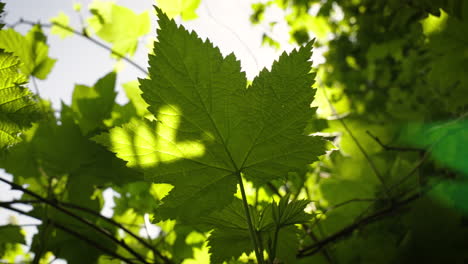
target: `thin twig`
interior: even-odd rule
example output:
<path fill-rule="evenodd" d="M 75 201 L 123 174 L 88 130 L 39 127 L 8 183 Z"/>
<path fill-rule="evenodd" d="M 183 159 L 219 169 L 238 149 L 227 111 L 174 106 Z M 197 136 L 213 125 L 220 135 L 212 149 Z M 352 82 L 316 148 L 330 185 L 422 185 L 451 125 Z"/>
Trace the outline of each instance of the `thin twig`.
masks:
<path fill-rule="evenodd" d="M 364 218 L 357 222 L 352 224 L 333 234 L 312 245 L 305 247 L 298 251 L 297 257 L 300 258 L 311 256 L 318 252 L 325 246 L 331 243 L 335 242 L 348 236 L 354 232 L 357 229 L 377 221 L 381 219 L 385 216 L 389 215 L 400 209 L 411 202 L 417 199 L 421 196 L 420 193 L 418 193 L 399 202 L 393 203 L 387 208 L 377 212 Z"/>
<path fill-rule="evenodd" d="M 345 205 L 356 202 L 374 202 L 378 200 L 379 199 L 365 198 L 356 198 L 354 199 L 346 200 L 346 201 L 339 203 L 335 205 L 330 206 L 326 208 L 324 213 L 326 213 L 332 210 L 334 210 Z"/>
<path fill-rule="evenodd" d="M 389 146 L 385 144 L 382 143 L 382 142 L 377 136 L 373 135 L 370 131 L 366 130 L 366 133 L 380 145 L 384 150 L 391 151 L 399 151 L 403 152 L 408 151 L 418 152 L 422 152 L 426 151 L 424 149 L 408 147 L 403 147 Z"/>
<path fill-rule="evenodd" d="M 378 179 L 382 185 L 385 191 L 385 195 L 390 199 L 391 198 L 389 189 L 388 188 L 382 175 L 377 168 L 377 167 L 370 157 L 367 152 L 362 146 L 342 118 L 339 118 L 338 120 L 345 130 L 349 135 L 360 151 L 368 162 L 371 168 Z M 337 116 L 337 112 L 329 98 L 325 89 L 325 88 L 321 87 L 321 89 L 334 115 Z"/>
<path fill-rule="evenodd" d="M 94 210 L 71 203 L 58 201 L 54 201 L 58 204 L 71 208 L 93 215 L 121 229 L 141 243 L 146 247 L 152 251 L 157 256 L 167 264 L 171 264 L 173 262 L 163 255 L 150 244 L 139 236 L 134 233 L 127 228 L 123 225 L 110 218 L 108 218 L 95 211 Z M 0 202 L 0 205 L 8 205 L 21 203 L 23 204 L 44 203 L 43 201 L 37 200 L 15 200 L 17 201 Z M 145 226 L 146 228 L 146 223 Z"/>
<path fill-rule="evenodd" d="M 425 152 L 423 156 L 405 177 L 403 177 L 397 182 L 388 188 L 391 191 L 400 186 L 410 178 L 414 173 L 418 171 L 418 170 L 423 164 L 425 162 L 429 155 L 430 151 L 429 150 Z"/>
<path fill-rule="evenodd" d="M 110 218 L 108 218 L 104 216 L 99 213 L 88 208 L 82 207 L 71 203 L 65 202 L 58 202 L 58 203 L 70 208 L 73 208 L 96 216 L 116 226 L 121 229 L 125 232 L 127 233 L 153 252 L 156 255 L 164 261 L 164 263 L 168 264 L 172 263 L 170 259 L 169 259 L 163 255 L 150 244 L 142 238 L 131 231 L 127 228 L 121 224 Z M 146 222 L 145 224 L 145 229 L 146 227 Z"/>
<path fill-rule="evenodd" d="M 311 239 L 317 243 L 319 242 L 319 240 L 315 234 L 313 232 L 310 227 L 305 224 L 302 224 L 302 228 L 306 231 L 306 233 Z M 327 261 L 331 264 L 335 263 L 334 262 L 328 249 L 324 245 L 322 252 L 322 253 Z"/>
<path fill-rule="evenodd" d="M 120 53 L 115 51 L 110 47 L 102 43 L 96 39 L 91 37 L 84 33 L 70 27 L 61 24 L 56 22 L 50 23 L 46 23 L 36 22 L 25 20 L 21 18 L 21 19 L 11 26 L 16 26 L 21 24 L 32 25 L 30 26 L 38 25 L 45 28 L 51 28 L 52 26 L 56 26 L 61 28 L 76 35 L 84 38 L 90 41 L 98 46 L 107 50 L 119 58 L 122 59 L 133 66 L 141 72 L 146 75 L 149 73 L 141 66 L 126 56 Z"/>
<path fill-rule="evenodd" d="M 117 253 L 102 246 L 101 243 L 98 243 L 92 240 L 65 226 L 64 226 L 57 222 L 49 219 L 50 223 L 51 224 L 56 227 L 72 235 L 94 247 L 111 256 L 117 259 L 119 259 L 126 262 L 126 263 L 133 264 L 134 262 L 122 256 Z M 40 220 L 42 220 L 34 216 L 29 213 L 13 207 L 5 203 L 1 203 L 0 206 L 4 208 L 18 213 L 24 215 Z"/>
<path fill-rule="evenodd" d="M 31 77 L 32 83 L 36 93 L 39 98 L 41 97 L 40 94 L 40 92 L 37 84 L 36 79 L 35 77 L 31 75 Z"/>
<path fill-rule="evenodd" d="M 49 200 L 39 195 L 34 192 L 23 187 L 13 182 L 7 180 L 0 177 L 0 181 L 8 184 L 14 189 L 19 190 L 51 206 L 65 214 L 69 216 L 90 227 L 108 238 L 124 248 L 131 254 L 139 260 L 146 264 L 150 264 L 143 257 L 130 247 L 126 244 L 124 240 L 120 240 L 114 237 L 109 231 L 98 226 L 86 219 L 72 212 L 67 209 L 62 207 L 55 202 Z"/>
<path fill-rule="evenodd" d="M 270 182 L 268 182 L 267 185 L 270 190 L 279 197 L 281 198 L 282 196 L 278 189 Z"/>

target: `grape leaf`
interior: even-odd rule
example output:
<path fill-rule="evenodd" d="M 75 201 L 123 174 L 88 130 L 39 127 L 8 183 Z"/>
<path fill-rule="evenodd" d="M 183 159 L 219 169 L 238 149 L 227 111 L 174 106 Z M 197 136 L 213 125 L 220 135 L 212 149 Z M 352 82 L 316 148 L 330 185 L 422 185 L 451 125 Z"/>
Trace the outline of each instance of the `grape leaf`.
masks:
<path fill-rule="evenodd" d="M 94 15 L 88 19 L 89 24 L 99 37 L 108 42 L 113 44 L 112 50 L 122 55 L 127 54 L 133 55 L 136 50 L 139 38 L 149 32 L 150 25 L 149 14 L 147 11 L 137 15 L 130 9 L 111 2 L 103 2 L 95 1 L 91 6 L 90 10 Z"/>
<path fill-rule="evenodd" d="M 289 195 L 285 195 L 287 196 L 282 197 L 278 203 L 279 204 L 273 203 L 271 205 L 271 211 L 275 224 L 280 227 L 292 225 L 294 224 L 305 223 L 311 220 L 311 215 L 304 212 L 304 210 L 310 202 L 306 200 L 301 200 L 289 202 Z"/>
<path fill-rule="evenodd" d="M 310 73 L 311 43 L 289 54 L 283 53 L 278 61 L 273 64 L 271 71 L 264 69 L 250 87 L 246 88 L 247 79 L 233 53 L 224 58 L 210 42 L 199 39 L 196 34 L 178 26 L 157 8 L 159 20 L 158 41 L 154 47 L 154 55 L 150 55 L 149 64 L 150 79 L 140 79 L 140 87 L 143 92 L 142 96 L 149 105 L 148 109 L 155 117 L 156 121 L 136 120 L 111 130 L 109 134 L 102 134 L 94 138 L 98 142 L 107 146 L 121 158 L 128 162 L 128 166 L 142 169 L 146 177 L 158 183 L 170 183 L 174 187 L 156 212 L 156 219 L 182 219 L 189 220 L 224 207 L 232 201 L 240 174 L 261 184 L 274 179 L 286 177 L 288 172 L 302 170 L 324 152 L 324 144 L 320 138 L 304 135 L 304 128 L 315 110 L 310 105 L 315 92 L 312 88 L 314 74 Z"/>
<path fill-rule="evenodd" d="M 38 25 L 32 27 L 30 31 L 24 36 L 12 29 L 9 29 L 0 31 L 0 48 L 8 52 L 12 52 L 15 56 L 19 57 L 22 63 L 20 67 L 21 72 L 27 76 L 31 75 L 41 79 L 45 79 L 55 64 L 56 60 L 48 57 L 48 47 L 45 41 L 47 39 Z"/>
<path fill-rule="evenodd" d="M 258 229 L 262 232 L 261 236 L 265 247 L 270 253 L 275 251 L 275 259 L 283 261 L 285 263 L 292 263 L 296 258 L 296 251 L 299 245 L 299 229 L 294 225 L 307 223 L 312 219 L 312 215 L 308 214 L 304 210 L 311 201 L 303 200 L 289 201 L 289 195 L 282 197 L 278 203 L 273 202 L 267 206 L 260 216 L 262 216 L 259 220 Z M 277 243 L 276 247 L 274 246 L 275 234 L 276 230 L 278 231 L 277 238 Z"/>
<path fill-rule="evenodd" d="M 242 202 L 240 199 L 235 199 L 232 203 L 224 208 L 223 210 L 214 212 L 208 216 L 201 218 L 201 222 L 214 229 L 211 233 L 208 242 L 210 248 L 211 258 L 211 263 L 221 263 L 232 258 L 236 259 L 245 252 L 248 254 L 254 250 L 253 244 L 252 244 Z M 254 208 L 250 207 L 252 213 Z"/>
<path fill-rule="evenodd" d="M 158 6 L 161 10 L 167 14 L 169 18 L 173 18 L 180 15 L 183 20 L 191 20 L 197 18 L 196 10 L 200 4 L 201 0 L 156 0 Z"/>
<path fill-rule="evenodd" d="M 50 21 L 54 24 L 51 29 L 51 33 L 57 35 L 62 39 L 73 35 L 73 33 L 72 32 L 61 27 L 69 27 L 69 18 L 65 13 L 61 12 L 57 15 L 57 16 L 50 19 Z M 55 25 L 57 24 L 62 25 L 60 26 L 59 26 Z"/>
<path fill-rule="evenodd" d="M 97 208 L 97 201 L 90 198 L 97 189 L 107 186 L 111 183 L 118 186 L 143 179 L 140 173 L 125 166 L 125 162 L 115 157 L 115 155 L 83 135 L 79 126 L 75 122 L 72 111 L 67 105 L 62 105 L 60 123 L 53 117 L 36 124 L 24 133 L 23 141 L 11 147 L 6 155 L 0 159 L 0 167 L 5 169 L 9 173 L 15 175 L 15 181 L 20 184 L 28 184 L 30 190 L 40 193 L 45 191 L 42 181 L 47 182 L 48 177 L 55 177 L 59 179 L 67 178 L 66 192 L 68 190 L 68 200 L 89 208 Z"/>
<path fill-rule="evenodd" d="M 71 107 L 75 113 L 78 123 L 84 134 L 86 134 L 98 128 L 103 128 L 103 120 L 109 117 L 113 107 L 115 98 L 117 94 L 114 90 L 116 79 L 116 74 L 112 72 L 97 81 L 93 87 L 88 87 L 84 85 L 76 85 L 73 94 Z"/>
<path fill-rule="evenodd" d="M 122 85 L 125 92 L 125 93 L 133 106 L 135 107 L 136 114 L 140 116 L 144 116 L 150 113 L 147 111 L 148 104 L 142 99 L 141 94 L 142 93 L 139 87 L 139 83 L 135 80 L 136 81 L 132 81 L 125 83 Z"/>
<path fill-rule="evenodd" d="M 271 244 L 274 239 L 276 228 L 278 231 L 278 236 L 275 256 L 289 264 L 295 257 L 297 246 L 299 242 L 297 237 L 298 229 L 293 225 L 308 222 L 312 216 L 304 212 L 304 209 L 309 202 L 305 200 L 295 201 L 289 202 L 289 198 L 285 195 L 278 204 L 274 202 L 268 205 L 260 214 L 256 214 L 254 208 L 250 207 L 253 216 L 256 230 L 262 239 L 263 248 L 267 249 L 271 248 Z M 251 240 L 242 202 L 240 199 L 235 199 L 232 203 L 224 208 L 223 210 L 214 212 L 208 216 L 200 218 L 200 222 L 214 229 L 211 233 L 208 241 L 210 247 L 211 259 L 212 263 L 221 263 L 226 260 L 236 259 L 244 253 L 248 253 L 254 250 Z"/>
<path fill-rule="evenodd" d="M 39 109 L 36 103 L 32 98 L 32 94 L 28 90 L 28 89 L 22 86 L 27 80 L 26 76 L 19 73 L 18 70 L 20 63 L 19 59 L 10 53 L 7 53 L 0 50 L 0 150 L 19 141 L 18 133 L 21 132 L 30 126 L 31 122 L 36 121 L 39 116 Z"/>

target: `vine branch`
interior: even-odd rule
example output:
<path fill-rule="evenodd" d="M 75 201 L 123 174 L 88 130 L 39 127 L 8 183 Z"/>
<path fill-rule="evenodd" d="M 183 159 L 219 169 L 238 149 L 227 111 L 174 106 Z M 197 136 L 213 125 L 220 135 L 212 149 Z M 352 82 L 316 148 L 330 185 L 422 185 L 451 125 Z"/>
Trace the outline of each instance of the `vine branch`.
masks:
<path fill-rule="evenodd" d="M 318 252 L 324 247 L 330 243 L 335 242 L 348 236 L 354 232 L 357 229 L 377 221 L 384 217 L 393 213 L 399 209 L 407 205 L 411 202 L 421 197 L 420 193 L 417 193 L 399 202 L 393 203 L 387 208 L 365 217 L 360 220 L 325 238 L 314 244 L 307 246 L 298 251 L 297 257 L 300 258 L 311 256 Z"/>
<path fill-rule="evenodd" d="M 54 202 L 42 197 L 36 193 L 25 188 L 18 184 L 9 181 L 0 177 L 0 181 L 5 183 L 9 185 L 14 189 L 19 190 L 33 197 L 46 204 L 51 206 L 65 214 L 69 216 L 90 227 L 124 248 L 131 254 L 143 263 L 149 264 L 144 258 L 125 243 L 125 241 L 115 238 L 109 231 L 98 226 L 86 219 L 61 206 Z"/>
<path fill-rule="evenodd" d="M 351 138 L 370 165 L 372 170 L 382 185 L 385 191 L 386 192 L 384 192 L 387 197 L 387 198 L 391 199 L 390 191 L 386 184 L 384 179 L 382 175 L 375 164 L 370 157 L 367 152 L 360 143 L 349 128 L 342 118 L 337 118 L 340 123 L 348 134 L 349 134 Z M 327 93 L 325 89 L 326 88 L 321 87 L 321 89 L 329 105 L 331 110 L 333 113 L 333 115 L 338 116 L 338 114 L 332 103 L 328 97 Z"/>
<path fill-rule="evenodd" d="M 49 223 L 62 230 L 65 232 L 70 234 L 98 249 L 112 257 L 123 261 L 130 264 L 134 264 L 135 263 L 131 260 L 122 256 L 119 254 L 109 249 L 104 247 L 100 244 L 92 240 L 85 236 L 84 236 L 73 230 L 53 220 L 49 219 Z M 11 202 L 2 202 L 1 204 L 0 202 L 0 207 L 16 212 L 20 214 L 28 216 L 35 219 L 40 220 L 42 220 L 24 211 L 10 206 Z"/>
<path fill-rule="evenodd" d="M 403 151 L 401 152 L 410 151 L 419 152 L 423 152 L 426 150 L 422 149 L 409 147 L 404 147 L 390 146 L 386 144 L 383 144 L 381 140 L 376 136 L 371 133 L 370 131 L 366 130 L 366 133 L 381 146 L 384 150 L 389 151 Z"/>
<path fill-rule="evenodd" d="M 170 264 L 173 262 L 165 256 L 146 241 L 127 228 L 121 224 L 110 218 L 108 218 L 95 211 L 94 210 L 71 203 L 58 201 L 54 201 L 55 203 L 87 213 L 95 216 L 121 229 L 128 234 L 134 238 L 142 244 L 149 249 L 165 263 Z M 22 204 L 27 204 L 44 203 L 43 201 L 37 200 L 17 200 L 15 201 L 0 202 L 0 206 L 5 205 L 9 205 L 21 203 Z"/>
<path fill-rule="evenodd" d="M 9 27 L 14 28 L 15 26 L 23 24 L 32 26 L 37 25 L 46 28 L 50 28 L 53 26 L 61 27 L 60 28 L 76 35 L 84 38 L 90 41 L 100 47 L 110 52 L 114 55 L 121 59 L 122 59 L 137 69 L 144 74 L 148 76 L 148 73 L 143 67 L 139 65 L 131 59 L 124 55 L 120 53 L 115 51 L 110 47 L 102 43 L 98 40 L 89 36 L 87 33 L 79 31 L 70 27 L 61 24 L 56 22 L 50 23 L 45 23 L 29 21 L 21 18 Z"/>

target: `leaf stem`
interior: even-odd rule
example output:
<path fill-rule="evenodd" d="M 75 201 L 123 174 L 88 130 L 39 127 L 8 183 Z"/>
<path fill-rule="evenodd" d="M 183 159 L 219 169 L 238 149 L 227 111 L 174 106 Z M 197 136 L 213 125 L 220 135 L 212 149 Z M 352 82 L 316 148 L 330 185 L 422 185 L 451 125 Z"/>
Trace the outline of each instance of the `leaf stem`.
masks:
<path fill-rule="evenodd" d="M 260 252 L 258 240 L 256 232 L 254 229 L 250 212 L 249 206 L 247 202 L 247 198 L 245 193 L 245 189 L 244 189 L 242 177 L 240 172 L 237 172 L 236 175 L 237 176 L 240 187 L 242 197 L 242 201 L 244 206 L 246 216 L 250 234 L 252 242 L 254 246 L 255 254 L 257 259 L 257 263 L 264 264 L 263 253 L 264 252 Z"/>
<path fill-rule="evenodd" d="M 273 264 L 276 257 L 277 244 L 278 236 L 280 228 L 277 226 L 275 229 L 273 244 L 270 254 L 271 255 L 270 259 L 270 263 L 272 263 Z"/>

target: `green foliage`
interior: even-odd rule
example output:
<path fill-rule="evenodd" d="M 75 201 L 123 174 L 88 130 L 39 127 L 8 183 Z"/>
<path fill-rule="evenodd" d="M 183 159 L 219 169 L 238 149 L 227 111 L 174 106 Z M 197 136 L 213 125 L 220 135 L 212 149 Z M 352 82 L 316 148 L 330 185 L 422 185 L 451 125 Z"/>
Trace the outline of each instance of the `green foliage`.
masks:
<path fill-rule="evenodd" d="M 156 42 L 149 58 L 148 76 L 122 84 L 129 102 L 122 104 L 115 103 L 118 88 L 117 73 L 106 73 L 93 86 L 75 85 L 70 106 L 63 103 L 59 110 L 24 87 L 29 78 L 46 78 L 56 60 L 49 58 L 45 34 L 39 25 L 23 20 L 32 29 L 24 36 L 11 28 L 0 31 L 0 147 L 0 168 L 12 176 L 12 181 L 0 175 L 0 182 L 22 193 L 21 198 L 0 202 L 0 207 L 41 221 L 31 243 L 24 241 L 25 231 L 13 216 L 0 230 L 0 262 L 48 263 L 57 257 L 71 263 L 184 263 L 269 264 L 338 263 L 467 263 L 467 150 L 467 59 L 466 55 L 468 4 L 461 0 L 414 1 L 276 0 L 252 4 L 251 23 L 263 25 L 263 43 L 281 49 L 272 31 L 285 22 L 289 25 L 291 40 L 303 46 L 281 56 L 269 70 L 263 69 L 253 81 L 247 80 L 234 54 L 223 56 L 212 43 L 176 24 L 172 18 L 192 19 L 201 1 L 157 1 L 158 30 Z M 51 34 L 75 33 L 93 42 L 103 40 L 113 55 L 131 62 L 138 43 L 149 31 L 149 11 L 139 14 L 110 2 L 95 1 L 89 6 L 91 15 L 86 18 L 83 32 L 71 28 L 64 14 L 51 19 Z M 310 60 L 312 46 L 321 47 L 325 60 L 314 69 Z M 285 18 L 267 16 L 272 8 L 284 9 Z M 155 237 L 147 238 L 150 226 L 159 228 Z M 106 210 L 111 199 L 115 204 L 111 213 Z M 29 212 L 16 204 L 31 205 Z M 81 11 L 81 5 L 74 5 L 75 12 Z"/>
<path fill-rule="evenodd" d="M 435 263 L 444 262 L 439 256 L 450 258 L 452 262 L 465 262 L 465 257 L 446 248 L 439 243 L 458 244 L 462 240 L 450 239 L 466 232 L 466 225 L 455 220 L 450 212 L 466 214 L 466 170 L 462 156 L 466 156 L 461 146 L 466 140 L 467 83 L 465 74 L 468 63 L 465 55 L 468 6 L 465 1 L 452 0 L 407 2 L 403 1 L 346 1 L 338 0 L 318 1 L 312 0 L 292 1 L 272 1 L 254 4 L 252 20 L 258 24 L 264 23 L 257 11 L 266 12 L 273 7 L 283 8 L 287 15 L 284 19 L 290 28 L 290 35 L 295 43 L 306 43 L 312 37 L 317 37 L 316 45 L 326 48 L 324 63 L 318 66 L 317 80 L 319 84 L 316 103 L 319 116 L 327 120 L 327 127 L 321 130 L 335 138 L 335 145 L 339 150 L 328 155 L 312 170 L 304 183 L 308 188 L 308 199 L 318 200 L 317 226 L 312 229 L 319 241 L 338 234 L 346 238 L 314 252 L 306 250 L 314 263 L 408 263 L 422 262 Z M 388 208 L 392 208 L 392 204 L 416 193 L 428 197 L 425 205 L 417 203 L 409 209 L 413 218 L 412 224 L 401 220 L 400 216 L 389 217 L 367 227 L 357 228 L 351 235 L 346 228 Z M 416 227 L 418 221 L 425 223 L 433 214 L 455 225 L 444 231 L 424 225 Z M 412 213 L 434 210 L 431 216 Z M 429 242 L 428 236 L 440 238 L 442 242 Z M 268 23 L 281 24 L 282 18 Z M 445 237 L 444 232 L 452 234 Z"/>
<path fill-rule="evenodd" d="M 26 244 L 24 236 L 21 231 L 21 228 L 17 226 L 13 225 L 2 225 L 4 226 L 0 226 L 0 232 L 2 235 L 0 238 L 0 257 L 3 257 L 8 250 L 11 249 L 12 244 L 17 243 L 22 244 Z"/>
<path fill-rule="evenodd" d="M 115 98 L 117 94 L 114 90 L 116 79 L 116 73 L 110 73 L 97 81 L 93 88 L 82 85 L 76 85 L 73 94 L 71 107 L 76 115 L 76 119 L 83 133 L 86 134 L 96 129 L 105 128 L 103 121 L 108 118 L 109 118 L 114 104 Z"/>
<path fill-rule="evenodd" d="M 0 135 L 0 150 L 20 141 L 19 134 L 30 126 L 32 122 L 37 121 L 39 117 L 39 108 L 28 89 L 22 86 L 26 83 L 27 79 L 23 74 L 18 73 L 18 69 L 20 65 L 19 59 L 11 54 L 0 50 Z"/>
<path fill-rule="evenodd" d="M 145 12 L 137 15 L 131 10 L 125 7 L 117 5 L 111 2 L 99 2 L 93 2 L 90 8 L 90 12 L 94 15 L 87 20 L 92 30 L 102 39 L 112 44 L 112 50 L 122 55 L 133 55 L 137 48 L 138 41 L 141 36 L 146 35 L 149 31 L 150 26 L 149 13 Z"/>
<path fill-rule="evenodd" d="M 24 36 L 12 29 L 0 30 L 0 47 L 4 50 L 12 53 L 19 58 L 22 63 L 20 67 L 23 74 L 27 76 L 31 75 L 40 79 L 45 79 L 50 72 L 54 65 L 56 60 L 48 57 L 48 47 L 46 43 L 46 38 L 42 31 L 41 27 L 35 26 Z"/>
<path fill-rule="evenodd" d="M 179 16 L 181 16 L 183 20 L 191 20 L 197 18 L 196 10 L 200 4 L 201 0 L 156 0 L 157 6 L 165 13 L 166 13 L 169 18 L 173 18 Z"/>
<path fill-rule="evenodd" d="M 201 41 L 194 33 L 189 33 L 158 10 L 159 21 L 158 42 L 154 48 L 154 56 L 150 56 L 150 79 L 140 80 L 143 97 L 149 105 L 149 111 L 154 115 L 155 121 L 135 120 L 119 128 L 111 129 L 109 134 L 96 137 L 97 141 L 106 145 L 121 158 L 129 162 L 128 166 L 142 169 L 146 177 L 158 183 L 168 183 L 175 186 L 155 213 L 158 219 L 178 219 L 189 221 L 212 211 L 221 209 L 232 201 L 233 195 L 236 191 L 237 174 L 241 174 L 256 182 L 263 183 L 286 176 L 288 172 L 301 170 L 323 151 L 323 143 L 317 138 L 302 134 L 313 109 L 309 105 L 315 91 L 311 87 L 313 81 L 309 61 L 311 44 L 289 55 L 283 54 L 270 73 L 264 69 L 250 87 L 246 88 L 246 79 L 233 55 L 223 58 L 219 51 L 208 42 Z M 295 119 L 287 119 L 285 115 L 294 115 Z M 206 65 L 206 58 L 210 58 L 210 64 Z"/>
<path fill-rule="evenodd" d="M 304 200 L 300 201 L 288 201 L 289 197 L 283 197 L 279 202 L 270 204 L 263 210 L 256 214 L 254 220 L 256 232 L 258 232 L 262 240 L 263 248 L 265 248 L 270 256 L 275 255 L 279 257 L 278 259 L 290 264 L 295 258 L 295 254 L 299 243 L 298 230 L 294 225 L 308 222 L 313 217 L 303 211 L 309 202 Z M 244 253 L 249 253 L 254 251 L 253 244 L 246 242 L 250 240 L 249 230 L 241 199 L 235 199 L 231 204 L 220 211 L 215 212 L 206 217 L 201 217 L 201 223 L 207 225 L 213 229 L 208 240 L 209 242 L 212 263 L 223 263 L 224 260 L 236 259 Z M 251 212 L 255 212 L 254 208 L 250 207 Z"/>
<path fill-rule="evenodd" d="M 67 37 L 69 37 L 73 35 L 73 33 L 63 28 L 64 27 L 69 27 L 69 18 L 65 13 L 61 12 L 58 15 L 50 20 L 54 25 L 51 29 L 51 33 L 54 34 L 58 35 L 59 37 L 63 39 Z"/>

